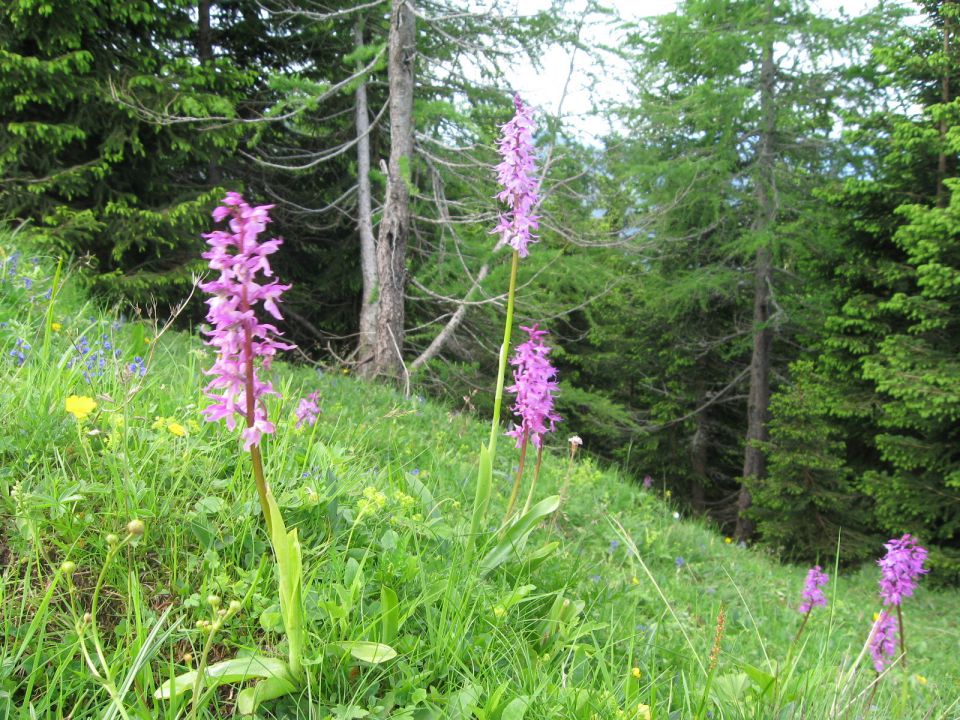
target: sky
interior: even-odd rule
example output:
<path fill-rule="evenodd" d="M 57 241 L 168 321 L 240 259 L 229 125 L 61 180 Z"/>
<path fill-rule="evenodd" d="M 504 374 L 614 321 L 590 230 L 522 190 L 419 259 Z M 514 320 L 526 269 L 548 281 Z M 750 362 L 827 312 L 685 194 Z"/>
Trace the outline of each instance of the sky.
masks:
<path fill-rule="evenodd" d="M 621 79 L 629 72 L 628 68 L 608 55 L 591 57 L 583 51 L 575 51 L 572 57 L 569 50 L 557 47 L 549 51 L 543 59 L 542 68 L 538 69 L 526 63 L 519 63 L 514 75 L 514 88 L 529 103 L 551 113 L 556 112 L 562 98 L 562 111 L 569 126 L 577 129 L 578 134 L 596 138 L 607 133 L 610 127 L 604 119 L 590 116 L 591 106 L 598 101 L 624 99 L 628 87 Z M 607 0 L 606 4 L 615 8 L 623 18 L 629 21 L 672 11 L 676 5 L 675 0 Z M 849 15 L 857 15 L 875 4 L 875 0 L 812 0 L 813 9 L 832 15 L 838 14 L 841 9 Z M 595 22 L 584 29 L 584 37 L 590 47 L 600 44 L 616 45 L 618 35 L 610 23 Z M 518 0 L 522 12 L 531 13 L 546 9 L 550 6 L 550 0 Z M 583 0 L 573 0 L 570 12 L 575 14 L 584 6 Z M 570 73 L 571 59 L 574 72 Z"/>

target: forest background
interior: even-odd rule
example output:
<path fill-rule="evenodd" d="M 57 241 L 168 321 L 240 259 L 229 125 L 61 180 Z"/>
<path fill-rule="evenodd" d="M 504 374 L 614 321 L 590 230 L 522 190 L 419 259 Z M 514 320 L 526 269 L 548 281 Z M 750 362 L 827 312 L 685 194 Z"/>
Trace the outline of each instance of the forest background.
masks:
<path fill-rule="evenodd" d="M 191 291 L 211 210 L 227 189 L 276 206 L 274 231 L 287 242 L 276 271 L 294 285 L 286 297 L 287 332 L 306 361 L 400 384 L 407 393 L 430 393 L 466 410 L 489 411 L 498 327 L 509 261 L 494 249 L 495 137 L 511 113 L 517 67 L 535 67 L 558 46 L 601 78 L 615 69 L 619 96 L 594 108 L 611 133 L 588 140 L 560 106 L 537 109 L 542 193 L 540 244 L 523 267 L 518 315 L 522 324 L 539 319 L 550 331 L 562 389 L 558 402 L 566 430 L 583 436 L 587 450 L 657 484 L 740 539 L 761 541 L 789 560 L 832 557 L 839 537 L 843 564 L 871 557 L 882 539 L 910 531 L 929 544 L 936 580 L 960 580 L 960 454 L 956 445 L 960 398 L 960 200 L 954 203 L 959 142 L 955 3 L 880 4 L 853 18 L 791 0 L 683 0 L 675 11 L 642 21 L 626 20 L 598 2 L 572 7 L 560 0 L 531 15 L 510 4 L 425 0 L 351 2 L 296 0 L 14 0 L 0 8 L 0 213 L 12 227 L 25 223 L 36 242 L 78 259 L 90 289 L 104 300 L 164 317 Z M 200 321 L 203 304 L 196 299 L 178 310 L 185 325 Z M 599 47 L 594 26 L 617 42 Z"/>

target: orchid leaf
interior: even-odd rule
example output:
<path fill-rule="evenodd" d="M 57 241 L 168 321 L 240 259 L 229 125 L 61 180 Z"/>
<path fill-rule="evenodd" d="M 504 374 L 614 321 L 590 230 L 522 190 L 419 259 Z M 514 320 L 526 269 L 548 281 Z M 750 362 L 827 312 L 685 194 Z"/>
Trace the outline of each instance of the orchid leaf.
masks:
<path fill-rule="evenodd" d="M 469 534 L 467 538 L 465 552 L 465 562 L 469 563 L 472 559 L 474 548 L 486 514 L 492 485 L 492 459 L 487 447 L 483 444 L 480 449 L 478 464 L 478 476 L 473 509 Z"/>
<path fill-rule="evenodd" d="M 241 691 L 237 697 L 237 711 L 242 715 L 253 715 L 262 702 L 278 698 L 291 693 L 297 689 L 298 685 L 291 680 L 277 677 L 265 679 L 248 688 Z"/>
<path fill-rule="evenodd" d="M 279 508 L 272 493 L 268 491 L 267 500 L 271 516 L 272 540 L 278 568 L 280 591 L 280 608 L 289 646 L 289 665 L 291 674 L 298 679 L 302 676 L 302 655 L 304 643 L 304 636 L 302 598 L 302 556 L 297 529 L 287 531 Z"/>
<path fill-rule="evenodd" d="M 219 662 L 206 668 L 204 686 L 214 686 L 260 678 L 272 678 L 293 682 L 288 664 L 281 659 L 262 656 L 248 656 L 235 658 Z M 193 690 L 198 674 L 195 670 L 177 676 L 165 682 L 155 691 L 154 696 L 159 699 L 168 699 Z"/>
<path fill-rule="evenodd" d="M 391 643 L 396 638 L 399 628 L 399 603 L 397 594 L 391 587 L 383 586 L 381 590 L 381 639 L 386 643 Z"/>
<path fill-rule="evenodd" d="M 536 504 L 525 514 L 508 527 L 502 538 L 497 544 L 483 559 L 480 565 L 480 575 L 484 576 L 513 556 L 518 555 L 525 545 L 530 534 L 540 522 L 544 518 L 556 511 L 560 504 L 560 495 L 555 495 L 544 499 Z"/>
<path fill-rule="evenodd" d="M 388 645 L 380 643 L 365 641 L 344 641 L 342 642 L 334 643 L 334 645 L 349 653 L 355 658 L 364 662 L 376 664 L 388 661 L 396 657 L 398 652 Z"/>

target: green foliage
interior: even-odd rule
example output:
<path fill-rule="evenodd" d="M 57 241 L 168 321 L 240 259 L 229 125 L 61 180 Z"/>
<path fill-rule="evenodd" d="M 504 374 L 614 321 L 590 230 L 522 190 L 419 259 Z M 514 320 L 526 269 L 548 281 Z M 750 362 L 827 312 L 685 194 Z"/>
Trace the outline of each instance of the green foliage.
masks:
<path fill-rule="evenodd" d="M 252 81 L 227 60 L 199 67 L 191 40 L 195 29 L 190 13 L 195 3 L 180 0 L 160 6 L 149 2 L 62 2 L 52 14 L 46 5 L 25 1 L 6 4 L 0 14 L 0 175 L 3 185 L 0 214 L 32 221 L 39 230 L 35 238 L 58 252 L 85 258 L 98 291 L 148 304 L 183 295 L 196 268 L 196 239 L 220 190 L 206 172 L 222 151 L 232 151 L 240 136 L 238 127 L 231 126 L 237 90 Z M 143 97 L 174 115 L 221 118 L 221 128 L 197 135 L 188 123 L 152 125 L 137 104 Z M 130 277 L 133 269 L 144 271 L 141 278 Z"/>
<path fill-rule="evenodd" d="M 844 549 L 843 562 L 863 559 L 876 550 L 876 543 L 864 543 L 871 538 L 863 532 L 871 526 L 870 502 L 856 487 L 850 470 L 845 463 L 846 455 L 842 429 L 831 414 L 834 404 L 833 389 L 810 361 L 798 361 L 790 366 L 790 384 L 780 390 L 771 403 L 770 440 L 763 446 L 770 459 L 768 480 L 750 485 L 754 501 L 753 515 L 765 540 L 777 547 L 784 556 L 793 559 L 815 558 L 822 562 L 834 554 L 839 537 Z"/>
<path fill-rule="evenodd" d="M 960 520 L 956 502 L 955 423 L 960 407 L 960 367 L 956 361 L 958 328 L 952 317 L 960 301 L 956 288 L 960 263 L 956 241 L 958 208 L 952 196 L 958 184 L 937 168 L 955 148 L 953 102 L 941 103 L 941 75 L 955 73 L 959 67 L 954 57 L 944 55 L 940 12 L 954 12 L 946 6 L 929 9 L 932 27 L 916 29 L 877 49 L 876 84 L 924 106 L 922 114 L 876 113 L 860 120 L 850 137 L 865 146 L 870 162 L 864 177 L 848 179 L 825 195 L 843 214 L 845 259 L 830 269 L 835 280 L 834 307 L 819 341 L 819 376 L 832 396 L 825 408 L 834 437 L 843 437 L 846 447 L 844 465 L 857 489 L 870 499 L 869 529 L 878 535 L 911 532 L 933 546 L 931 557 L 943 580 L 959 578 Z M 810 425 L 799 419 L 792 433 Z"/>

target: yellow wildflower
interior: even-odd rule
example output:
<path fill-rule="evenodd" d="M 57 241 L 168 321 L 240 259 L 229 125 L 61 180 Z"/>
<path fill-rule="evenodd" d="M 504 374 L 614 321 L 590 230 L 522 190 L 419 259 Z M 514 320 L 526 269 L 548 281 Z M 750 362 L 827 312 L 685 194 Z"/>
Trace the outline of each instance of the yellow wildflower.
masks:
<path fill-rule="evenodd" d="M 665 496 L 666 498 L 670 498 L 672 496 L 672 492 L 670 490 L 666 490 L 665 492 Z"/>
<path fill-rule="evenodd" d="M 639 580 L 636 576 L 633 576 L 631 579 L 631 584 L 634 585 L 638 585 L 640 581 Z"/>
<path fill-rule="evenodd" d="M 172 422 L 167 425 L 167 430 L 172 434 L 178 437 L 185 437 L 187 433 L 183 425 L 176 422 Z"/>
<path fill-rule="evenodd" d="M 918 683 L 923 686 L 927 685 L 928 681 L 926 677 L 922 675 L 916 673 L 915 678 Z"/>
<path fill-rule="evenodd" d="M 732 544 L 733 542 L 733 538 L 728 536 L 724 538 L 724 543 L 727 544 Z"/>
<path fill-rule="evenodd" d="M 72 395 L 66 398 L 65 403 L 65 408 L 66 412 L 73 414 L 78 420 L 83 419 L 90 415 L 97 406 L 97 403 L 91 397 Z"/>
<path fill-rule="evenodd" d="M 51 325 L 51 330 L 55 332 L 61 331 L 62 327 L 61 323 L 56 322 L 52 322 Z"/>
<path fill-rule="evenodd" d="M 632 671 L 632 676 L 638 680 L 641 676 L 641 672 L 639 668 L 640 667 L 633 667 L 631 673 Z"/>

